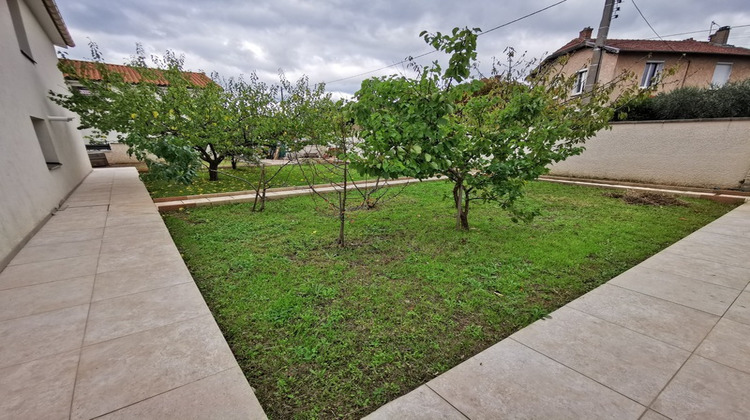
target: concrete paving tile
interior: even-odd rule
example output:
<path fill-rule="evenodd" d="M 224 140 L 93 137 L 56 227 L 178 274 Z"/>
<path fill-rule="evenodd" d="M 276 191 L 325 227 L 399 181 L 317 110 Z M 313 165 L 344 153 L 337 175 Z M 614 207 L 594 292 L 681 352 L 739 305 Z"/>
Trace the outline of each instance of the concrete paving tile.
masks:
<path fill-rule="evenodd" d="M 101 228 L 105 226 L 106 218 L 106 213 L 97 213 L 99 216 L 87 218 L 83 217 L 79 218 L 66 218 L 52 216 L 40 231 L 40 233 L 70 231 L 75 231 L 85 229 Z"/>
<path fill-rule="evenodd" d="M 637 419 L 645 411 L 645 407 L 511 339 L 506 339 L 431 381 L 427 385 L 469 418 L 531 418 L 600 419 L 604 418 Z"/>
<path fill-rule="evenodd" d="M 55 354 L 81 348 L 88 311 L 88 304 L 0 322 L 0 335 L 4 344 L 0 348 L 0 368 L 6 367 L 27 362 Z"/>
<path fill-rule="evenodd" d="M 101 239 L 103 236 L 104 227 L 101 228 L 85 229 L 74 231 L 48 232 L 42 233 L 38 233 L 30 240 L 26 246 L 34 246 L 56 244 L 71 242 L 75 242 L 96 239 Z"/>
<path fill-rule="evenodd" d="M 660 414 L 659 413 L 649 409 L 644 414 L 640 419 L 641 420 L 672 420 L 667 417 Z"/>
<path fill-rule="evenodd" d="M 70 207 L 83 207 L 100 206 L 109 204 L 109 199 L 98 199 L 100 200 L 78 201 L 66 201 L 66 205 Z"/>
<path fill-rule="evenodd" d="M 0 290 L 43 283 L 92 275 L 96 273 L 97 263 L 97 258 L 93 258 L 89 256 L 85 256 L 32 263 L 6 267 L 0 274 Z"/>
<path fill-rule="evenodd" d="M 742 253 L 738 253 L 737 248 L 728 243 L 706 243 L 702 241 L 680 241 L 667 248 L 668 252 L 677 254 L 692 258 L 698 258 L 732 266 L 750 268 L 750 259 L 747 259 Z M 750 236 L 750 227 L 748 233 L 742 236 Z M 710 233 L 710 231 L 705 232 Z"/>
<path fill-rule="evenodd" d="M 168 231 L 159 230 L 127 236 L 109 237 L 103 240 L 101 251 L 102 254 L 106 254 L 127 252 L 145 247 L 150 247 L 161 244 L 168 243 L 173 243 L 172 239 Z"/>
<path fill-rule="evenodd" d="M 210 376 L 236 366 L 236 362 L 217 325 L 210 315 L 154 329 L 85 347 L 82 349 L 71 419 L 90 419 Z"/>
<path fill-rule="evenodd" d="M 365 417 L 364 420 L 415 419 L 446 419 L 465 420 L 467 418 L 444 400 L 426 385 L 422 385 L 411 392 L 379 408 L 379 409 Z"/>
<path fill-rule="evenodd" d="M 129 225 L 135 225 L 147 223 L 155 223 L 162 222 L 161 216 L 157 213 L 150 213 L 148 214 L 132 214 L 110 215 L 107 219 L 106 226 L 109 227 Z"/>
<path fill-rule="evenodd" d="M 29 419 L 68 419 L 78 360 L 78 350 L 53 356 L 6 368 L 0 370 L 0 419 L 4 420 Z"/>
<path fill-rule="evenodd" d="M 101 273 L 119 270 L 125 268 L 131 268 L 149 265 L 161 262 L 166 262 L 175 259 L 181 259 L 180 255 L 173 243 L 161 243 L 155 245 L 133 250 L 126 253 L 114 253 L 100 254 L 99 262 L 97 270 L 97 273 Z"/>
<path fill-rule="evenodd" d="M 693 355 L 652 405 L 651 408 L 672 419 L 700 419 L 745 420 L 750 418 L 750 406 L 747 402 L 746 394 L 750 386 L 750 375 L 701 357 Z"/>
<path fill-rule="evenodd" d="M 744 289 L 750 282 L 750 269 L 715 262 L 696 258 L 686 257 L 666 251 L 664 251 L 652 257 L 640 264 L 641 267 L 650 268 L 668 272 L 706 282 L 737 289 Z"/>
<path fill-rule="evenodd" d="M 676 303 L 717 315 L 723 315 L 741 291 L 661 271 L 638 266 L 615 278 L 608 283 Z"/>
<path fill-rule="evenodd" d="M 704 243 L 713 247 L 714 246 L 730 248 L 741 247 L 746 247 L 750 246 L 750 236 L 725 235 L 709 231 L 705 231 L 701 229 L 689 235 L 684 239 L 688 241 Z"/>
<path fill-rule="evenodd" d="M 129 215 L 146 214 L 144 215 L 153 214 L 158 214 L 156 206 L 152 201 L 147 204 L 130 204 L 114 205 L 110 206 L 109 215 L 112 216 Z"/>
<path fill-rule="evenodd" d="M 175 259 L 174 260 L 133 268 L 128 268 L 97 274 L 94 289 L 92 301 L 97 301 L 160 288 L 183 283 L 194 282 L 183 261 Z"/>
<path fill-rule="evenodd" d="M 267 418 L 240 369 L 236 367 L 148 399 L 101 417 L 102 420 L 156 419 L 194 419 L 259 420 Z"/>
<path fill-rule="evenodd" d="M 0 290 L 0 320 L 5 320 L 79 305 L 90 302 L 94 281 L 94 275 L 72 279 L 57 281 L 8 289 Z"/>
<path fill-rule="evenodd" d="M 15 265 L 46 261 L 83 256 L 92 256 L 94 259 L 99 253 L 102 242 L 100 238 L 90 240 L 33 246 L 25 246 L 11 261 L 9 265 Z"/>
<path fill-rule="evenodd" d="M 693 351 L 700 343 L 719 320 L 718 316 L 670 302 L 657 298 L 609 284 L 605 284 L 568 304 L 567 306 L 667 343 L 688 351 Z"/>
<path fill-rule="evenodd" d="M 740 294 L 740 295 L 727 312 L 724 317 L 724 319 L 728 319 L 748 325 L 750 325 L 750 291 L 746 291 Z"/>
<path fill-rule="evenodd" d="M 750 325 L 743 324 L 726 319 L 721 319 L 695 353 L 713 361 L 718 362 L 746 373 L 750 374 Z"/>
<path fill-rule="evenodd" d="M 614 390 L 647 406 L 658 394 L 691 354 L 687 351 L 682 350 L 662 342 L 573 309 L 564 307 L 551 314 L 551 319 L 540 320 L 514 334 L 511 338 Z"/>
<path fill-rule="evenodd" d="M 198 317 L 210 313 L 196 285 L 191 282 L 168 287 L 95 302 L 91 304 L 84 345 L 88 345 L 159 327 L 165 325 Z"/>
<path fill-rule="evenodd" d="M 162 220 L 157 222 L 154 222 L 121 226 L 107 227 L 105 228 L 103 238 L 108 238 L 126 236 L 130 236 L 140 234 L 153 232 L 159 230 L 168 232 Z"/>

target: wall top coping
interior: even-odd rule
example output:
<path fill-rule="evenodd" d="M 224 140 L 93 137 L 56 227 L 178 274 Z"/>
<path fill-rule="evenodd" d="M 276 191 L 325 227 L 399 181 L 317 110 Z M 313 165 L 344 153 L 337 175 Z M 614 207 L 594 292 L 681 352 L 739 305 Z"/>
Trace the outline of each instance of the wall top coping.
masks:
<path fill-rule="evenodd" d="M 689 119 L 661 120 L 630 121 L 622 121 L 610 122 L 611 125 L 643 124 L 652 124 L 675 123 L 686 123 L 690 122 L 694 123 L 703 122 L 720 122 L 743 121 L 750 121 L 750 117 L 731 117 L 729 118 L 711 118 Z"/>

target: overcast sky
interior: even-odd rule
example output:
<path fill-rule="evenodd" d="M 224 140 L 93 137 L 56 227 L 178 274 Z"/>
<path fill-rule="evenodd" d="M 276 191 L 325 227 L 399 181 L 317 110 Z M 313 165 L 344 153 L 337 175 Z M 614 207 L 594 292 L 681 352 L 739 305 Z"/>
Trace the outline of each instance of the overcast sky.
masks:
<path fill-rule="evenodd" d="M 500 0 L 373 0 L 365 1 L 343 0 L 252 0 L 127 0 L 56 0 L 77 47 L 68 50 L 70 58 L 89 59 L 88 41 L 99 44 L 107 63 L 124 64 L 134 52 L 136 43 L 142 43 L 147 53 L 160 55 L 168 49 L 184 55 L 186 70 L 216 72 L 225 78 L 255 72 L 265 81 L 276 81 L 279 69 L 283 69 L 290 80 L 306 74 L 312 82 L 327 82 L 328 91 L 350 94 L 356 91 L 364 78 L 404 71 L 403 65 L 337 82 L 332 81 L 387 66 L 430 50 L 418 36 L 422 30 L 446 32 L 457 26 L 479 27 L 485 31 L 553 4 L 559 0 L 504 1 Z M 503 57 L 503 49 L 510 46 L 530 57 L 541 57 L 576 37 L 584 26 L 593 26 L 595 35 L 601 18 L 604 0 L 568 0 L 560 5 L 480 37 L 478 41 L 480 68 L 488 69 L 493 57 Z M 666 38 L 706 40 L 711 22 L 736 27 L 731 31 L 729 43 L 750 48 L 750 3 L 746 0 L 635 0 L 645 17 L 660 36 L 693 31 L 702 32 Z M 618 17 L 613 21 L 609 37 L 644 39 L 656 36 L 637 12 L 632 0 L 622 0 Z M 434 53 L 418 60 L 422 64 L 428 63 L 439 56 Z"/>

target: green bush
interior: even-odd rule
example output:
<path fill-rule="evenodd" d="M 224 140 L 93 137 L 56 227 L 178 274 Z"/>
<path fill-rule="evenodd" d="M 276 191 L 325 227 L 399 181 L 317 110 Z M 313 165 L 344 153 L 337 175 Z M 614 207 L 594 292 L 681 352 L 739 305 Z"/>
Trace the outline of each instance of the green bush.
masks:
<path fill-rule="evenodd" d="M 661 93 L 655 96 L 617 108 L 614 121 L 623 121 L 664 120 L 685 119 L 714 118 L 750 117 L 750 79 L 739 82 L 729 83 L 720 88 L 702 88 L 689 87 L 677 89 L 667 93 Z"/>

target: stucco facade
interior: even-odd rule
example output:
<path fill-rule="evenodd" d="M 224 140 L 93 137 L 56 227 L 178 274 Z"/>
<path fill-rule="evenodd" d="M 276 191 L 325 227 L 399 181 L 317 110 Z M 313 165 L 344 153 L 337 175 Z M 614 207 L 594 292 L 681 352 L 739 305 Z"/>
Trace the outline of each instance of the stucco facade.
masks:
<path fill-rule="evenodd" d="M 627 83 L 641 85 L 648 63 L 659 63 L 662 70 L 663 78 L 657 88 L 657 92 L 665 92 L 684 87 L 693 87 L 706 88 L 712 85 L 717 65 L 732 66 L 728 79 L 722 82 L 737 82 L 750 78 L 750 50 L 731 46 L 725 43 L 696 41 L 691 39 L 680 41 L 624 40 L 607 40 L 602 57 L 598 82 L 603 85 L 629 72 L 634 77 Z M 590 39 L 591 29 L 586 27 L 579 36 L 545 59 L 540 68 L 554 67 L 559 69 L 565 76 L 570 76 L 589 67 L 593 54 L 594 39 Z M 728 38 L 729 28 L 721 28 L 727 32 L 724 41 Z M 621 91 L 626 85 L 622 84 L 616 92 Z"/>
<path fill-rule="evenodd" d="M 613 123 L 611 130 L 602 130 L 585 143 L 586 150 L 580 155 L 574 156 L 550 166 L 550 174 L 559 176 L 626 181 L 671 185 L 711 188 L 740 188 L 750 181 L 750 145 L 748 134 L 750 130 L 750 118 L 736 119 L 625 122 Z"/>
<path fill-rule="evenodd" d="M 51 0 L 2 0 L 0 4 L 0 153 L 0 269 L 5 266 L 16 251 L 84 178 L 91 170 L 82 138 L 76 127 L 75 121 L 67 122 L 64 117 L 75 117 L 71 113 L 48 100 L 48 91 L 66 92 L 65 80 L 57 67 L 55 45 L 63 47 L 72 43 L 59 16 L 53 16 L 48 8 L 57 6 Z M 23 53 L 19 39 L 19 17 L 26 39 L 22 44 L 31 52 L 30 57 Z M 61 166 L 47 165 L 57 161 Z"/>

